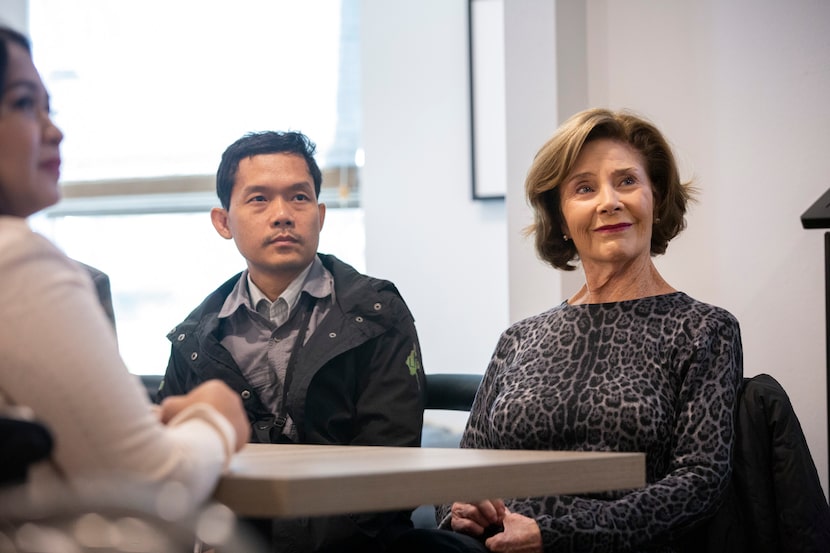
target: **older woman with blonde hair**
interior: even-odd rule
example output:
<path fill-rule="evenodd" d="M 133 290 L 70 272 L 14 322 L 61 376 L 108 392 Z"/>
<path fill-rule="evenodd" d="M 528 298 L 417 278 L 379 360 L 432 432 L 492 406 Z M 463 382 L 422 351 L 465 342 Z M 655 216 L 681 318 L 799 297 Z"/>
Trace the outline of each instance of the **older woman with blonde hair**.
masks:
<path fill-rule="evenodd" d="M 652 261 L 685 226 L 684 215 L 693 189 L 680 179 L 672 151 L 664 137 L 650 122 L 630 113 L 593 109 L 573 115 L 539 151 L 526 179 L 526 193 L 535 215 L 531 229 L 539 256 L 557 269 L 572 270 L 581 265 L 585 280 L 580 290 L 558 306 L 510 326 L 501 336 L 474 403 L 460 446 L 467 448 L 531 449 L 645 452 L 647 485 L 640 489 L 598 494 L 485 500 L 477 503 L 458 502 L 438 509 L 440 527 L 455 531 L 412 536 L 410 551 L 443 542 L 432 551 L 557 552 L 678 551 L 685 532 L 714 513 L 730 479 L 735 409 L 742 378 L 742 348 L 738 321 L 725 310 L 694 299 L 667 283 Z"/>

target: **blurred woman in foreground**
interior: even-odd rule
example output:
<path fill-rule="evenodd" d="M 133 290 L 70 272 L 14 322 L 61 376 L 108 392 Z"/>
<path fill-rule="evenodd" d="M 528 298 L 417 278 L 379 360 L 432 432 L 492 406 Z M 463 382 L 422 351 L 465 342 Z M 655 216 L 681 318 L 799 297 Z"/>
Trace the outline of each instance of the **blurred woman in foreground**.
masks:
<path fill-rule="evenodd" d="M 27 38 L 8 28 L 0 26 L 0 276 L 0 411 L 28 413 L 47 428 L 55 444 L 47 458 L 31 467 L 23 484 L 14 490 L 35 503 L 46 494 L 75 497 L 80 501 L 101 491 L 89 483 L 106 481 L 116 495 L 128 489 L 141 489 L 144 494 L 173 483 L 180 492 L 178 500 L 193 508 L 208 498 L 230 457 L 248 441 L 249 426 L 239 398 L 225 385 L 217 381 L 207 383 L 185 396 L 171 398 L 155 411 L 138 379 L 129 373 L 119 355 L 113 328 L 102 310 L 87 273 L 44 238 L 30 231 L 26 218 L 59 201 L 60 147 L 63 135 L 50 119 L 48 94 L 34 66 Z M 7 515 L 22 506 L 1 500 L 0 515 Z"/>

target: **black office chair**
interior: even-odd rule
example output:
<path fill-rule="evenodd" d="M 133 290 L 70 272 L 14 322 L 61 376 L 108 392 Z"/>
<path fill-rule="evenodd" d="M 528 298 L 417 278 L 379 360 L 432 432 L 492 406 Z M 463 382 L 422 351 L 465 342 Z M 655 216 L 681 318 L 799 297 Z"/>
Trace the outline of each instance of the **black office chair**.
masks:
<path fill-rule="evenodd" d="M 79 265 L 87 271 L 93 282 L 100 303 L 106 315 L 110 321 L 114 329 L 116 329 L 116 321 L 115 317 L 109 276 L 102 271 L 94 267 L 79 261 L 75 260 Z M 155 404 L 160 384 L 163 378 L 162 375 L 142 375 L 141 380 L 146 390 L 151 401 Z"/>
<path fill-rule="evenodd" d="M 468 412 L 471 408 L 472 404 L 483 376 L 476 374 L 444 373 L 426 374 L 426 387 L 425 410 L 443 410 Z M 447 427 L 425 423 L 422 432 L 421 447 L 458 447 L 461 437 L 460 433 Z"/>
<path fill-rule="evenodd" d="M 21 408 L 6 407 L 0 410 L 0 486 L 9 486 L 19 484 L 25 481 L 30 467 L 35 463 L 48 457 L 52 450 L 53 442 L 51 434 L 47 428 L 35 420 L 30 419 Z"/>
<path fill-rule="evenodd" d="M 140 377 L 143 384 L 152 403 L 156 403 L 159 389 L 163 379 L 163 375 L 141 375 Z"/>
<path fill-rule="evenodd" d="M 676 545 L 682 552 L 707 553 L 830 553 L 830 508 L 821 486 L 817 472 L 799 421 L 787 394 L 781 385 L 770 375 L 762 374 L 744 380 L 738 403 L 737 421 L 732 478 L 718 510 L 712 517 L 680 538 Z"/>
<path fill-rule="evenodd" d="M 432 409 L 466 411 L 470 410 L 474 399 L 482 379 L 482 375 L 477 374 L 444 373 L 426 374 L 427 390 L 425 404 L 425 409 Z"/>
<path fill-rule="evenodd" d="M 830 552 L 830 508 L 821 486 L 817 471 L 799 421 L 787 394 L 778 381 L 767 373 L 745 379 L 739 404 L 733 474 L 733 483 L 750 552 Z"/>
<path fill-rule="evenodd" d="M 115 319 L 110 282 L 108 275 L 102 271 L 96 268 L 76 260 L 79 265 L 87 271 L 94 284 L 98 298 L 104 311 L 115 329 Z"/>
<path fill-rule="evenodd" d="M 470 411 L 482 378 L 481 374 L 442 373 L 426 374 L 426 386 L 425 409 L 431 410 Z M 460 434 L 444 428 L 425 425 L 422 434 L 422 447 L 458 447 L 460 440 Z M 434 505 L 422 505 L 414 510 L 411 518 L 416 528 L 436 528 Z"/>

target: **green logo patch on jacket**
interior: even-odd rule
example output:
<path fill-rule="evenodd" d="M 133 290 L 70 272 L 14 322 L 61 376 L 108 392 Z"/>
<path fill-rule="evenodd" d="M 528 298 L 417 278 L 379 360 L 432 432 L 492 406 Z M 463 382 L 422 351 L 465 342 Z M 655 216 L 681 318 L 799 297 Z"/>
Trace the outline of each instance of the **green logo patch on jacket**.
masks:
<path fill-rule="evenodd" d="M 417 376 L 417 373 L 422 370 L 422 369 L 418 354 L 414 345 L 413 344 L 413 348 L 406 360 L 406 364 L 409 370 L 410 375 Z"/>

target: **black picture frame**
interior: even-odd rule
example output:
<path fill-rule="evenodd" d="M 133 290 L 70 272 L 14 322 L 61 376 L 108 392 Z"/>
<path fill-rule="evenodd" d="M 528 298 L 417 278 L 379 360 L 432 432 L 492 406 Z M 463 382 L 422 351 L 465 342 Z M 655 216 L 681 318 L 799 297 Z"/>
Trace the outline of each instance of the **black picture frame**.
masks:
<path fill-rule="evenodd" d="M 504 77 L 504 43 L 503 0 L 468 0 L 468 30 L 471 168 L 472 198 L 476 200 L 503 200 L 506 194 L 506 131 Z"/>

